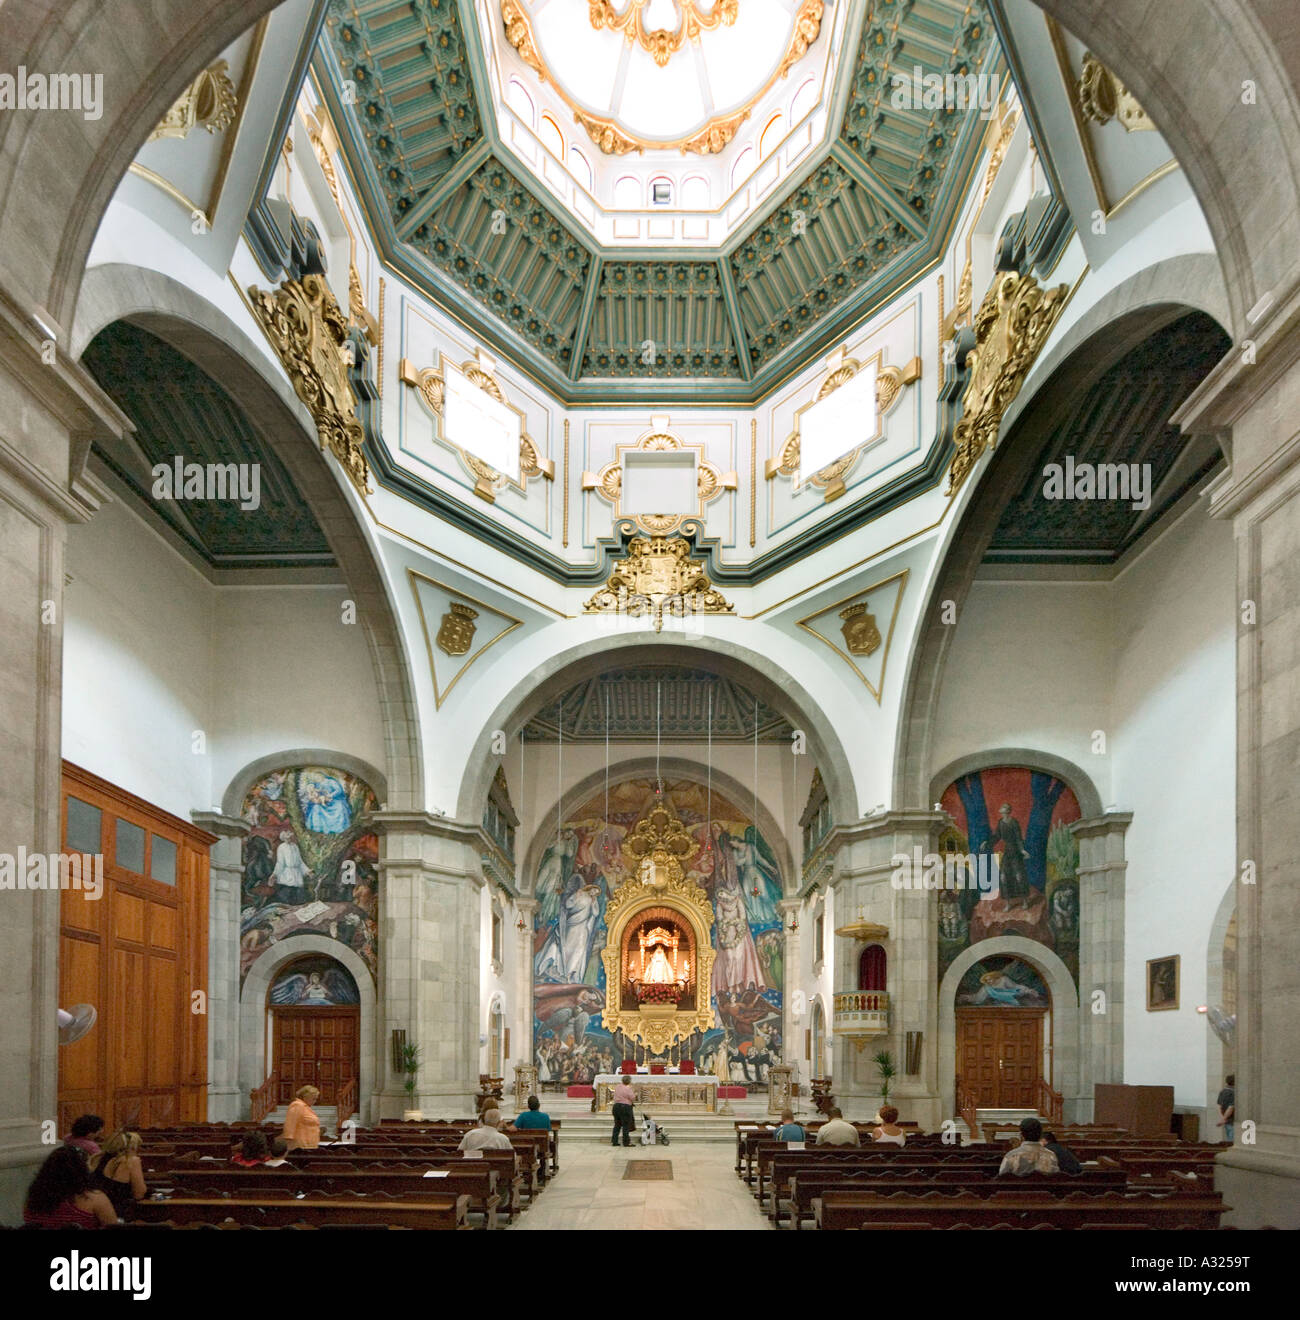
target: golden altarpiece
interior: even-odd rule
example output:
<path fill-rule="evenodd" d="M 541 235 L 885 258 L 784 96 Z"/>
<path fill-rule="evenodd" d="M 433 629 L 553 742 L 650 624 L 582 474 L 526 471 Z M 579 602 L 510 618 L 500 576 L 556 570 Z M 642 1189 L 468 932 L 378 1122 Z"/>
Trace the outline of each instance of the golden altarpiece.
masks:
<path fill-rule="evenodd" d="M 662 798 L 637 824 L 622 845 L 629 875 L 609 899 L 605 914 L 608 936 L 602 955 L 606 978 L 606 1003 L 602 1017 L 604 1028 L 644 1047 L 650 1056 L 665 1056 L 674 1045 L 715 1025 L 710 992 L 715 953 L 712 944 L 713 907 L 705 891 L 685 875 L 682 862 L 698 845 Z M 712 1086 L 702 1077 L 699 1096 L 674 1095 L 672 1102 L 712 1101 Z"/>

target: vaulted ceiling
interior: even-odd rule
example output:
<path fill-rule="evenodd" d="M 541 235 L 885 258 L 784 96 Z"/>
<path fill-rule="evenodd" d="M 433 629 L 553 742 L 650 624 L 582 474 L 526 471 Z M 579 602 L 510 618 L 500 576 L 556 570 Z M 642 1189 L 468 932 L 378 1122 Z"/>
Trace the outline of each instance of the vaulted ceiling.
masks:
<path fill-rule="evenodd" d="M 274 451 L 230 394 L 195 363 L 151 332 L 124 321 L 107 326 L 87 347 L 81 361 L 134 425 L 134 433 L 93 451 L 162 526 L 212 569 L 327 567 L 335 563 L 326 537 Z M 178 458 L 185 464 L 256 465 L 258 505 L 252 509 L 241 508 L 239 499 L 155 498 L 152 468 L 160 464 L 173 469 Z"/>
<path fill-rule="evenodd" d="M 1208 437 L 1185 437 L 1169 419 L 1230 347 L 1228 336 L 1210 317 L 1198 312 L 1185 315 L 1158 331 L 1113 366 L 1073 406 L 1065 423 L 1055 429 L 1024 486 L 1005 508 L 985 557 L 986 562 L 1072 563 L 1113 564 L 1173 506 L 1223 461 L 1220 451 Z M 1132 499 L 1059 499 L 1045 495 L 1045 469 L 1052 463 L 1064 469 L 1068 462 L 1077 473 L 1082 465 L 1121 464 L 1149 465 L 1151 503 L 1147 510 L 1134 509 Z"/>
<path fill-rule="evenodd" d="M 759 742 L 789 742 L 793 731 L 785 719 L 738 681 L 706 671 L 666 665 L 649 665 L 611 669 L 575 685 L 535 715 L 524 728 L 525 741 L 557 742 L 562 728 L 564 742 L 604 742 L 607 730 L 610 742 L 655 742 L 657 731 L 664 742 L 744 742 L 753 741 L 757 726 Z"/>
<path fill-rule="evenodd" d="M 608 396 L 608 379 L 617 378 L 623 400 L 662 398 L 656 380 L 690 377 L 696 396 L 747 403 L 843 337 L 870 309 L 917 277 L 940 252 L 990 127 L 977 108 L 895 108 L 893 75 L 996 73 L 1003 65 L 982 0 L 869 0 L 837 101 L 840 128 L 788 178 L 751 222 L 719 250 L 604 250 L 500 145 L 477 30 L 466 31 L 457 0 L 333 0 L 315 70 L 376 239 L 392 264 L 483 339 L 573 403 Z M 643 361 L 646 339 L 657 345 L 653 361 Z M 492 219 L 500 211 L 510 218 L 504 229 Z"/>

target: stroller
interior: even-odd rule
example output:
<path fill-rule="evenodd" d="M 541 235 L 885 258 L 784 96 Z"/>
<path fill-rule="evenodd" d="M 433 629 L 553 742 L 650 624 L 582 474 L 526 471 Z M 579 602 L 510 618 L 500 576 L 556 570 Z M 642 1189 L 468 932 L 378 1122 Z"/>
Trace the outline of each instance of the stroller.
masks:
<path fill-rule="evenodd" d="M 640 1138 L 641 1145 L 646 1146 L 657 1145 L 668 1145 L 670 1141 L 667 1129 L 653 1120 L 649 1114 L 643 1114 L 642 1119 Z"/>

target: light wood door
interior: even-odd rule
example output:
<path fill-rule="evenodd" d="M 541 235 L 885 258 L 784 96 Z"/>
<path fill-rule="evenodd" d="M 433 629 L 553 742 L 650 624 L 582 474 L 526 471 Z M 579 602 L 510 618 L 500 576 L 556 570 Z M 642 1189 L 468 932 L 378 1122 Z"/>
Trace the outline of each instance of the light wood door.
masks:
<path fill-rule="evenodd" d="M 957 1009 L 957 1071 L 962 1084 L 975 1092 L 977 1108 L 1034 1108 L 1041 1071 L 1044 1013 L 1038 1010 L 1004 1009 Z"/>
<path fill-rule="evenodd" d="M 277 1102 L 283 1105 L 292 1102 L 301 1086 L 312 1085 L 320 1090 L 320 1105 L 336 1104 L 339 1086 L 359 1074 L 359 1007 L 335 1007 L 330 1008 L 272 1008 L 273 1066 L 278 1078 Z"/>

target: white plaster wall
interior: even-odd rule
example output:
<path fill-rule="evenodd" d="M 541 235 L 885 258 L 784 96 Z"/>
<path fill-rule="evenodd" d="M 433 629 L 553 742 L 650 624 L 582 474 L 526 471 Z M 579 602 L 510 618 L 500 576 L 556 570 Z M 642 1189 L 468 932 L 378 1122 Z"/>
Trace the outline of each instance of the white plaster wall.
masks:
<path fill-rule="evenodd" d="M 932 773 L 963 756 L 986 749 L 1011 746 L 1035 749 L 1064 757 L 1088 772 L 1106 804 L 1111 801 L 1112 723 L 1112 669 L 1115 638 L 1112 583 L 986 582 L 976 581 L 959 615 L 938 703 Z M 1106 732 L 1107 754 L 1094 753 L 1093 732 Z"/>
<path fill-rule="evenodd" d="M 341 625 L 342 587 L 215 587 L 122 502 L 112 502 L 88 524 L 69 528 L 64 665 L 63 756 L 183 819 L 193 810 L 218 809 L 228 780 L 249 761 L 282 749 L 311 745 L 338 749 L 385 769 L 382 726 L 368 650 L 359 626 Z M 196 754 L 194 734 L 204 734 L 203 750 Z"/>
<path fill-rule="evenodd" d="M 1195 509 L 1117 580 L 1113 590 L 1116 644 L 1114 673 L 1115 797 L 1134 817 L 1127 833 L 1125 1081 L 1134 1084 L 1174 1084 L 1176 1104 L 1200 1107 L 1213 1102 L 1205 1093 L 1209 1028 L 1195 1007 L 1206 1002 L 1207 944 L 1218 906 L 1235 869 L 1236 760 L 1235 643 L 1237 600 L 1232 527 Z M 1181 954 L 1180 1007 L 1175 1011 L 1146 1012 L 1146 959 Z"/>
<path fill-rule="evenodd" d="M 194 731 L 213 732 L 213 657 L 211 641 L 215 588 L 119 502 L 104 506 L 90 523 L 69 526 L 64 654 L 63 757 L 176 815 L 187 818 L 192 808 L 207 808 L 214 800 L 211 757 L 193 752 Z"/>

